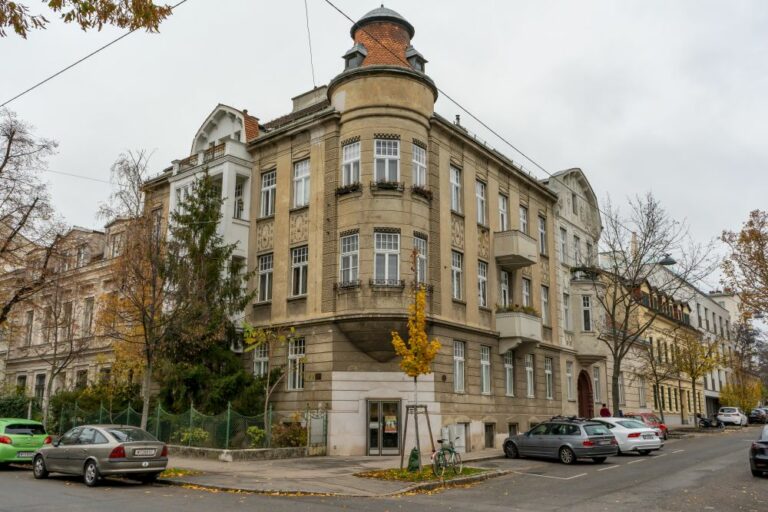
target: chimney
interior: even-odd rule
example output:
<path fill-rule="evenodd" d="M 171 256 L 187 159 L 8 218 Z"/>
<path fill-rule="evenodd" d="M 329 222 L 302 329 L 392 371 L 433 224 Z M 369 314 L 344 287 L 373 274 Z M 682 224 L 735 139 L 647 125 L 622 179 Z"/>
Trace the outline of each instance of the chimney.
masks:
<path fill-rule="evenodd" d="M 630 248 L 631 252 L 631 257 L 634 258 L 637 254 L 638 250 L 638 246 L 637 235 L 633 230 L 632 235 Z"/>

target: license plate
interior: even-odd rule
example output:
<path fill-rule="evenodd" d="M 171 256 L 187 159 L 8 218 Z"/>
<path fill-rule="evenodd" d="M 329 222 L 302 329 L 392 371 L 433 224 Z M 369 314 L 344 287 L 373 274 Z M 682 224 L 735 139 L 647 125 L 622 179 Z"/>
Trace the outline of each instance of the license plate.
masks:
<path fill-rule="evenodd" d="M 644 434 L 643 437 L 645 439 L 652 439 L 656 436 L 652 434 Z"/>
<path fill-rule="evenodd" d="M 153 449 L 135 449 L 134 452 L 134 456 L 154 456 L 157 450 Z"/>
<path fill-rule="evenodd" d="M 599 445 L 606 445 L 610 444 L 610 441 L 608 440 L 601 440 L 596 443 Z"/>
<path fill-rule="evenodd" d="M 34 454 L 34 452 L 28 451 L 21 451 L 17 452 L 17 457 L 20 458 L 31 458 Z"/>

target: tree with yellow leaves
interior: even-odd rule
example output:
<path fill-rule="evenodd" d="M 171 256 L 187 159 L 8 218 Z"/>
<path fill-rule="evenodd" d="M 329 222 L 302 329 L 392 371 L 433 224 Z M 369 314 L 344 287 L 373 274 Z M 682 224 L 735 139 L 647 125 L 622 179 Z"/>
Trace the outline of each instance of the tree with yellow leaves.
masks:
<path fill-rule="evenodd" d="M 431 365 L 441 346 L 437 339 L 429 340 L 426 330 L 426 289 L 421 285 L 415 293 L 414 302 L 409 306 L 408 325 L 409 336 L 407 341 L 403 340 L 397 331 L 392 332 L 392 343 L 396 353 L 401 358 L 400 367 L 404 373 L 414 379 L 414 405 L 418 407 L 418 377 L 432 372 Z M 416 449 L 420 452 L 420 447 L 417 414 L 419 409 L 416 407 L 414 416 L 416 428 Z M 421 470 L 421 461 L 419 457 L 419 467 Z"/>

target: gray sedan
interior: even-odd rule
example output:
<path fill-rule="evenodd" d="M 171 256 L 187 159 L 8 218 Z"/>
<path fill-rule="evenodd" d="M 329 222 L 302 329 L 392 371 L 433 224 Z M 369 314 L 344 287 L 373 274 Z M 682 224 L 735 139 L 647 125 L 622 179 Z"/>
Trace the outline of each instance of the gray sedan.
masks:
<path fill-rule="evenodd" d="M 101 477 L 121 475 L 147 483 L 156 480 L 160 473 L 166 469 L 168 461 L 168 450 L 166 445 L 159 441 L 146 431 L 136 427 L 113 425 L 83 425 L 70 430 L 51 444 L 43 446 L 35 454 L 33 460 L 33 476 L 38 479 L 46 478 L 50 472 L 82 475 L 87 486 L 95 486 Z"/>

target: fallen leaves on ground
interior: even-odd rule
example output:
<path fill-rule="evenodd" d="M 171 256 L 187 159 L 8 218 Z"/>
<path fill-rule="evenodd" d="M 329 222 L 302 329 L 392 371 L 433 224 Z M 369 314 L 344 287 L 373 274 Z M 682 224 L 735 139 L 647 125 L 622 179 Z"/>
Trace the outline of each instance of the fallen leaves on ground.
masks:
<path fill-rule="evenodd" d="M 443 478 L 436 476 L 433 471 L 431 466 L 425 466 L 421 471 L 411 472 L 406 469 L 396 469 L 374 470 L 355 474 L 355 476 L 366 478 L 370 478 L 390 481 L 421 482 L 430 482 L 449 481 L 453 479 L 485 473 L 487 470 L 480 468 L 468 467 L 464 467 L 460 474 L 454 474 L 450 469 L 446 471 Z"/>
<path fill-rule="evenodd" d="M 160 474 L 160 478 L 174 478 L 188 476 L 198 476 L 204 473 L 200 471 L 180 468 L 168 468 Z"/>

